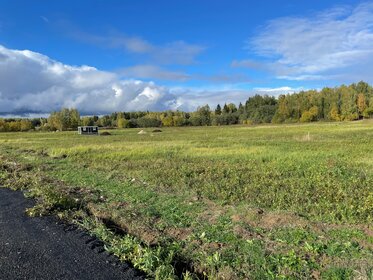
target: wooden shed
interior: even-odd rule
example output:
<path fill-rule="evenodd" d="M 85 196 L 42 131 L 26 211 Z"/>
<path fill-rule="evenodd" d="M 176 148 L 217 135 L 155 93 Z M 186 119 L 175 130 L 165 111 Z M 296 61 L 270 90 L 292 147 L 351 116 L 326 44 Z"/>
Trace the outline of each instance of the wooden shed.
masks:
<path fill-rule="evenodd" d="M 98 135 L 98 126 L 79 126 L 78 129 L 78 134 L 83 135 Z"/>

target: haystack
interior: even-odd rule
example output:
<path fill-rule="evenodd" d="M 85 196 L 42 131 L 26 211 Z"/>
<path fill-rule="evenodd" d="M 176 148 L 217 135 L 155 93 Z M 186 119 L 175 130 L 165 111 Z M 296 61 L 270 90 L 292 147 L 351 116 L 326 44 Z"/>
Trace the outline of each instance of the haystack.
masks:
<path fill-rule="evenodd" d="M 100 135 L 105 136 L 109 136 L 112 134 L 106 131 L 104 132 L 103 131 Z"/>

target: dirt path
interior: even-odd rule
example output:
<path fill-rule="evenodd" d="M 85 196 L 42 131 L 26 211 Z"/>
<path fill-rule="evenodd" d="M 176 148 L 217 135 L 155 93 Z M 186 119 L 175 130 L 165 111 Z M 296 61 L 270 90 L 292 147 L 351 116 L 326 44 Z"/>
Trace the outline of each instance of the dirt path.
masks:
<path fill-rule="evenodd" d="M 32 206 L 33 202 L 24 198 L 22 192 L 16 192 L 0 187 L 0 280 L 17 279 L 80 279 L 145 279 L 139 272 L 125 264 L 121 264 L 113 257 L 104 252 L 101 244 L 86 233 L 71 226 L 66 226 L 53 217 L 31 218 L 25 215 L 25 208 Z"/>

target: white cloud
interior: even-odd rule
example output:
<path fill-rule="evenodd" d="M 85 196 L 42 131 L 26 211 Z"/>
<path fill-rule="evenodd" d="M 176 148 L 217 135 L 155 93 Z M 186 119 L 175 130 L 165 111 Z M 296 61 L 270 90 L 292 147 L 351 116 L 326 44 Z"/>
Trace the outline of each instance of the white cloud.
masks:
<path fill-rule="evenodd" d="M 178 97 L 174 105 L 178 108 L 185 111 L 190 111 L 194 110 L 198 107 L 208 104 L 211 108 L 215 108 L 217 104 L 233 103 L 237 104 L 240 102 L 244 103 L 248 98 L 254 94 L 254 92 L 250 90 L 241 90 L 237 89 L 225 90 L 212 90 L 210 89 L 206 90 L 184 89 L 173 89 L 172 92 Z"/>
<path fill-rule="evenodd" d="M 61 63 L 41 54 L 27 50 L 16 50 L 8 49 L 0 45 L 0 115 L 26 115 L 31 116 L 47 114 L 55 110 L 59 110 L 63 107 L 76 108 L 83 114 L 103 114 L 118 111 L 152 110 L 157 111 L 161 110 L 176 109 L 191 111 L 202 105 L 209 104 L 213 107 L 217 104 L 245 102 L 248 97 L 257 94 L 277 94 L 277 92 L 290 91 L 292 88 L 242 90 L 221 86 L 217 90 L 210 88 L 203 90 L 180 88 L 169 88 L 150 82 L 128 79 L 121 79 L 119 75 L 111 72 L 101 71 L 91 66 L 72 66 Z"/>
<path fill-rule="evenodd" d="M 259 94 L 265 94 L 273 96 L 277 96 L 276 97 L 282 94 L 285 94 L 299 92 L 303 90 L 307 90 L 302 87 L 296 88 L 285 86 L 286 87 L 268 88 L 254 88 L 254 92 L 255 91 Z"/>
<path fill-rule="evenodd" d="M 0 113 L 14 113 L 19 114 L 36 112 L 47 113 L 53 110 L 58 110 L 62 107 L 76 107 L 84 113 L 104 113 L 122 110 L 138 110 L 142 109 L 157 110 L 167 109 L 166 104 L 175 98 L 168 89 L 154 84 L 155 83 L 130 80 L 120 80 L 116 74 L 110 72 L 100 71 L 95 68 L 87 66 L 71 66 L 58 62 L 38 53 L 26 50 L 22 51 L 8 49 L 0 45 Z"/>
<path fill-rule="evenodd" d="M 233 60 L 231 64 L 231 67 L 236 68 L 250 68 L 258 70 L 268 70 L 266 65 L 260 62 L 259 62 L 252 60 L 247 59 L 243 60 Z"/>
<path fill-rule="evenodd" d="M 239 104 L 240 102 L 245 103 L 248 98 L 255 95 L 261 95 L 278 96 L 284 94 L 298 92 L 305 89 L 301 88 L 282 87 L 276 88 L 257 88 L 246 90 L 240 89 L 236 89 L 227 87 L 226 89 L 215 89 L 209 88 L 202 90 L 197 90 L 193 88 L 189 89 L 180 88 L 172 90 L 172 93 L 177 96 L 177 106 L 182 109 L 188 111 L 194 110 L 199 106 L 207 104 L 212 108 L 214 108 L 219 104 L 221 105 L 226 103 L 230 103 Z"/>
<path fill-rule="evenodd" d="M 290 87 L 286 87 L 288 86 L 284 87 L 272 88 L 256 88 L 254 89 L 260 92 L 268 92 L 266 93 L 271 92 L 294 92 L 295 90 Z"/>
<path fill-rule="evenodd" d="M 155 44 L 137 36 L 128 36 L 121 33 L 113 32 L 107 35 L 96 35 L 84 32 L 68 23 L 64 23 L 64 28 L 68 29 L 68 35 L 77 40 L 86 43 L 97 45 L 106 48 L 113 48 L 122 50 L 128 53 L 140 55 L 148 61 L 150 60 L 153 62 L 160 64 L 167 64 L 186 65 L 196 63 L 196 57 L 206 50 L 206 47 L 201 45 L 188 43 L 182 40 L 169 42 L 162 44 Z"/>
<path fill-rule="evenodd" d="M 151 54 L 155 60 L 159 63 L 168 64 L 192 64 L 196 62 L 196 57 L 204 51 L 206 47 L 198 45 L 193 44 L 189 44 L 183 41 L 175 41 L 162 46 L 154 46 Z"/>
<path fill-rule="evenodd" d="M 137 65 L 128 67 L 121 69 L 117 72 L 127 78 L 149 79 L 153 79 L 165 81 L 171 81 L 184 82 L 194 80 L 204 81 L 218 83 L 245 83 L 250 82 L 250 78 L 248 76 L 241 74 L 227 74 L 225 73 L 208 75 L 200 74 L 190 74 L 180 71 L 173 71 L 154 65 Z"/>
<path fill-rule="evenodd" d="M 149 43 L 141 38 L 137 37 L 136 37 L 135 37 L 113 36 L 115 37 L 101 37 L 103 41 L 108 41 L 111 46 L 116 47 L 120 47 L 131 52 L 136 53 L 142 54 L 152 52 L 154 48 L 154 46 Z"/>
<path fill-rule="evenodd" d="M 331 78 L 344 80 L 365 79 L 372 82 L 373 44 L 373 2 L 366 2 L 353 7 L 339 7 L 307 17 L 288 17 L 275 19 L 267 23 L 258 36 L 249 41 L 248 48 L 270 61 L 265 68 L 273 70 L 278 78 L 292 80 L 320 80 L 324 78 Z M 235 61 L 232 66 L 241 66 L 253 67 L 253 61 Z"/>

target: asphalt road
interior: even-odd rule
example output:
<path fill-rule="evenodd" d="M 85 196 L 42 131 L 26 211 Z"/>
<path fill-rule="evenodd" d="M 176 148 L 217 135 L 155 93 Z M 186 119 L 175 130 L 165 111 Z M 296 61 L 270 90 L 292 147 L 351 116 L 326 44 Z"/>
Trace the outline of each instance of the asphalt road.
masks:
<path fill-rule="evenodd" d="M 139 272 L 126 264 L 120 263 L 115 257 L 108 254 L 103 250 L 102 243 L 75 227 L 63 224 L 54 217 L 29 218 L 25 213 L 25 208 L 33 206 L 32 200 L 25 199 L 22 193 L 0 187 L 0 280 L 28 279 L 49 279 L 87 280 L 98 279 L 145 279 Z"/>

